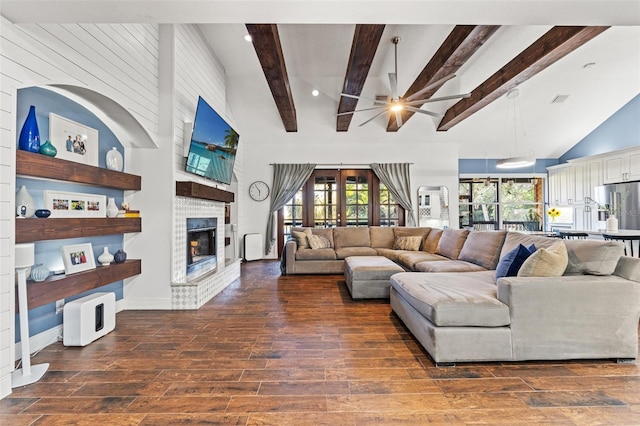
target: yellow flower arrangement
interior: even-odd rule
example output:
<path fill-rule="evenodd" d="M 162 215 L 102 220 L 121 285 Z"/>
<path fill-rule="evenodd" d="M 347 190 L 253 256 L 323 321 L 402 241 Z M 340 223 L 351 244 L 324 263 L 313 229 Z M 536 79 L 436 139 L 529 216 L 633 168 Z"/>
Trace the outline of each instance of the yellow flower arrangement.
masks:
<path fill-rule="evenodd" d="M 561 215 L 561 211 L 558 209 L 554 207 L 551 207 L 547 212 L 548 215 L 551 219 L 553 221 L 559 216 Z"/>

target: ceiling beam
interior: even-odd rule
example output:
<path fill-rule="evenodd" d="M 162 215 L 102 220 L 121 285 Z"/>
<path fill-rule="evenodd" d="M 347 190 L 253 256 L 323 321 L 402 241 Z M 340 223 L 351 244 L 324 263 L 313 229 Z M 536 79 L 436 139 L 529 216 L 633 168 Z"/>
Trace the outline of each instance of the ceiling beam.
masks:
<path fill-rule="evenodd" d="M 297 132 L 297 124 L 296 111 L 292 95 L 277 27 L 277 24 L 246 24 L 246 27 L 252 39 L 252 42 L 283 123 L 287 132 Z"/>
<path fill-rule="evenodd" d="M 605 26 L 590 27 L 578 26 L 556 26 L 551 29 L 499 70 L 473 90 L 470 97 L 461 100 L 448 109 L 438 127 L 437 131 L 446 131 L 497 99 L 515 87 L 529 79 L 609 28 Z"/>
<path fill-rule="evenodd" d="M 403 96 L 406 98 L 416 93 L 428 85 L 456 72 L 497 30 L 500 26 L 484 26 L 458 25 L 451 32 Z M 435 86 L 430 90 L 421 95 L 419 99 L 429 99 L 439 90 L 446 81 Z M 399 129 L 394 116 L 390 116 L 387 128 L 387 132 L 394 132 Z M 413 116 L 414 112 L 406 110 L 402 112 L 403 124 Z M 424 104 L 412 105 L 416 108 L 420 108 Z"/>
<path fill-rule="evenodd" d="M 351 95 L 360 96 L 383 32 L 386 25 L 356 25 L 353 38 L 349 60 L 341 93 L 346 93 Z M 356 108 L 358 99 L 341 96 L 338 108 L 338 113 L 353 112 Z M 353 114 L 337 115 L 336 127 L 336 131 L 341 132 L 348 130 Z"/>

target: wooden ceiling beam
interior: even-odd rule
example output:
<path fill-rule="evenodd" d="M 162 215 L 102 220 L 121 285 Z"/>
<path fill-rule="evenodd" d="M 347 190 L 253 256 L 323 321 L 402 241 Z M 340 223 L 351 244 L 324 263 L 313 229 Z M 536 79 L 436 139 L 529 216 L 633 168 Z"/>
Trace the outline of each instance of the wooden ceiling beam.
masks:
<path fill-rule="evenodd" d="M 246 24 L 246 27 L 252 39 L 252 42 L 283 123 L 287 132 L 297 132 L 297 119 L 295 107 L 288 77 L 283 53 L 276 24 Z"/>
<path fill-rule="evenodd" d="M 592 27 L 578 26 L 556 26 L 551 29 L 499 70 L 473 90 L 470 97 L 462 99 L 447 110 L 437 129 L 439 132 L 448 130 L 525 81 L 531 78 L 549 66 L 609 28 L 605 26 Z"/>
<path fill-rule="evenodd" d="M 357 96 L 360 96 L 382 35 L 386 25 L 356 25 L 353 38 L 349 60 L 341 93 L 345 93 Z M 351 112 L 355 110 L 358 102 L 357 99 L 341 96 L 338 108 L 338 113 Z M 348 130 L 353 114 L 337 115 L 336 127 L 336 131 L 341 132 Z"/>
<path fill-rule="evenodd" d="M 499 26 L 480 25 L 482 26 L 458 25 L 451 32 L 433 56 L 404 95 L 403 98 L 409 97 L 428 85 L 458 71 L 470 58 L 497 30 Z M 421 95 L 419 99 L 430 99 L 442 86 L 444 82 Z M 387 126 L 387 132 L 394 132 L 399 129 L 395 117 L 391 116 Z M 414 112 L 403 110 L 402 114 L 403 124 L 413 116 Z M 412 105 L 416 108 L 420 108 L 424 104 Z"/>

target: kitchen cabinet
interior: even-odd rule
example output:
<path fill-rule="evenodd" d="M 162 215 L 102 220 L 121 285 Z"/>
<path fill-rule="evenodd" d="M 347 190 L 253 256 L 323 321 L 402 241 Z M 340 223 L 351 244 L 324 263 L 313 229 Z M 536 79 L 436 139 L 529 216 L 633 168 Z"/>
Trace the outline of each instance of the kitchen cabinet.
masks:
<path fill-rule="evenodd" d="M 623 150 L 614 154 L 603 157 L 604 184 L 617 183 L 640 180 L 640 148 L 634 148 L 630 150 Z"/>

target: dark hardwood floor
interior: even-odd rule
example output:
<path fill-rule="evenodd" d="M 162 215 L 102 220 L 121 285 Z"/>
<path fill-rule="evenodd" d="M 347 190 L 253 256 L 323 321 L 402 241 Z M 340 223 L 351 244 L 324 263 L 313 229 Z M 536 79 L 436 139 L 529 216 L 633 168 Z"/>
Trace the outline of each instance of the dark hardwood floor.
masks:
<path fill-rule="evenodd" d="M 64 347 L 60 342 L 46 348 L 33 358 L 33 363 L 50 362 L 49 370 L 40 382 L 16 390 L 0 402 L 0 425 L 55 425 L 84 424 L 119 425 L 208 424 L 266 425 L 479 424 L 559 424 L 563 425 L 640 424 L 640 371 L 637 364 L 617 364 L 609 360 L 595 361 L 462 364 L 452 368 L 437 368 L 392 312 L 387 301 L 352 301 L 341 276 L 280 276 L 276 261 L 258 261 L 242 265 L 242 277 L 198 311 L 126 311 L 118 314 L 116 330 L 84 348 Z"/>

